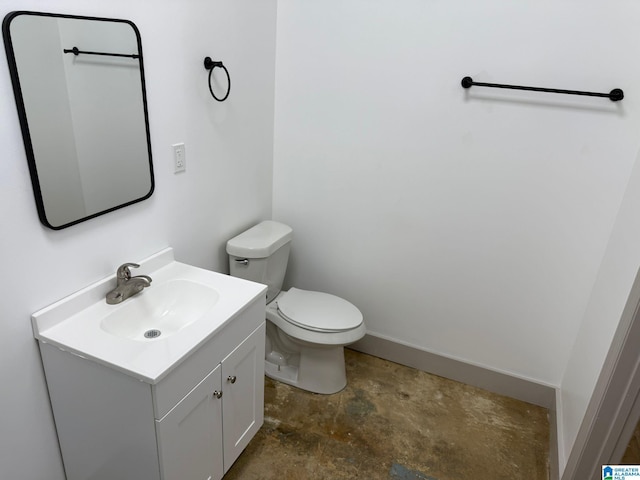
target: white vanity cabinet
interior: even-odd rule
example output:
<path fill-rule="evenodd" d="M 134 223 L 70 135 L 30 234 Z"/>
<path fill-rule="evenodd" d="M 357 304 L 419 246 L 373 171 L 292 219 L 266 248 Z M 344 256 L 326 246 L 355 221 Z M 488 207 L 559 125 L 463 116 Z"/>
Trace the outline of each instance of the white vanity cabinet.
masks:
<path fill-rule="evenodd" d="M 164 480 L 185 478 L 184 472 L 188 471 L 192 479 L 219 479 L 224 475 L 223 452 L 223 410 L 221 398 L 217 398 L 216 392 L 221 391 L 221 364 L 183 399 L 161 420 L 157 420 L 158 441 L 162 476 Z"/>
<path fill-rule="evenodd" d="M 263 421 L 264 385 L 264 322 L 212 371 L 167 414 L 156 423 L 162 476 L 162 480 L 217 480 L 223 476 L 261 426 Z"/>
<path fill-rule="evenodd" d="M 41 340 L 39 342 L 66 473 L 68 480 L 220 480 L 263 423 L 264 393 L 265 304 L 263 296 L 254 301 L 210 338 L 206 340 L 156 383 L 149 382 Z"/>

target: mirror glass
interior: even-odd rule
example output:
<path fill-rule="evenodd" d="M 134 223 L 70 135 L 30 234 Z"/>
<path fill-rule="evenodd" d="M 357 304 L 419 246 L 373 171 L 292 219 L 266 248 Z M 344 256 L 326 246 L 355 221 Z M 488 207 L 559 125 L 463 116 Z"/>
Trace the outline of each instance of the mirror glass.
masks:
<path fill-rule="evenodd" d="M 131 21 L 33 12 L 13 12 L 4 17 L 3 35 L 39 218 L 49 228 L 60 229 L 148 198 L 153 193 L 154 183 L 140 35 L 135 25 Z"/>

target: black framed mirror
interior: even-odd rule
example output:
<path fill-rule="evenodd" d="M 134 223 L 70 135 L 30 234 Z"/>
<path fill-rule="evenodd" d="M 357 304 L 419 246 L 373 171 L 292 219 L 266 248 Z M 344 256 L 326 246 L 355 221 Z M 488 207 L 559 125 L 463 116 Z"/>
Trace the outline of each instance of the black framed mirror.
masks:
<path fill-rule="evenodd" d="M 2 28 L 5 47 L 39 218 L 46 227 L 58 230 L 149 198 L 154 191 L 154 180 L 140 32 L 131 21 L 125 20 L 23 11 L 14 11 L 5 16 Z"/>

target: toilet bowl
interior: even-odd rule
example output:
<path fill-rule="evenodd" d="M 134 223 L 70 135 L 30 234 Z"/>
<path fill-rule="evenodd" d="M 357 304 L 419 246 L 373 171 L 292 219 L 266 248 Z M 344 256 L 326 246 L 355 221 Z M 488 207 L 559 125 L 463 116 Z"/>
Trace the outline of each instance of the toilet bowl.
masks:
<path fill-rule="evenodd" d="M 281 292 L 267 307 L 266 314 L 267 322 L 267 343 L 265 353 L 265 372 L 269 377 L 311 392 L 327 394 L 335 393 L 343 389 L 347 383 L 344 359 L 344 347 L 362 338 L 366 332 L 361 312 L 353 305 L 340 297 L 324 293 L 291 288 L 288 292 Z"/>
<path fill-rule="evenodd" d="M 227 242 L 231 275 L 268 284 L 266 313 L 267 327 L 265 357 L 265 372 L 267 376 L 308 391 L 325 394 L 337 393 L 347 385 L 344 357 L 344 347 L 362 338 L 366 332 L 362 314 L 358 308 L 346 300 L 327 293 L 291 288 L 287 291 L 281 291 L 287 264 L 292 234 L 291 228 L 279 222 L 265 221 L 240 234 Z"/>

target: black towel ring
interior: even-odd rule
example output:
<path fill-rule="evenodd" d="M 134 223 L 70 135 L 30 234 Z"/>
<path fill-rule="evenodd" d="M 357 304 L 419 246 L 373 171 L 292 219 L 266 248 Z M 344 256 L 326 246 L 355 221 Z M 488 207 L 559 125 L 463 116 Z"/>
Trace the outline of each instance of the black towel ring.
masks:
<path fill-rule="evenodd" d="M 214 61 L 209 57 L 205 57 L 204 62 L 204 69 L 209 70 L 208 83 L 210 92 L 214 99 L 220 102 L 225 101 L 229 95 L 231 86 L 231 82 L 229 73 L 227 69 L 221 61 Z M 223 98 L 218 98 L 215 94 L 212 88 L 211 81 L 212 74 L 216 66 L 223 69 L 226 74 L 228 81 L 228 88 L 226 93 Z"/>

